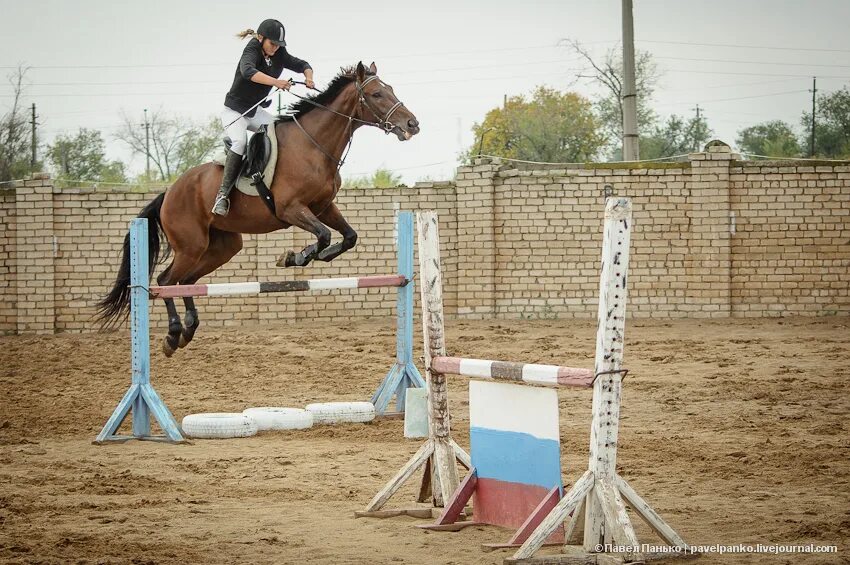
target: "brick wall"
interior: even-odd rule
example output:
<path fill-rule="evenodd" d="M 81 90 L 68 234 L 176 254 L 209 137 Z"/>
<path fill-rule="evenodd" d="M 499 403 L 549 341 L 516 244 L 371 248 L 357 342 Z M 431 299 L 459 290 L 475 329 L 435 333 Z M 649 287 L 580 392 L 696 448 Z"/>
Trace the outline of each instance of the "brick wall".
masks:
<path fill-rule="evenodd" d="M 16 274 L 17 270 L 14 262 L 16 257 L 16 225 L 15 186 L 0 189 L 0 333 L 9 333 L 17 330 L 17 297 Z"/>
<path fill-rule="evenodd" d="M 850 308 L 850 203 L 850 168 L 802 163 L 772 162 L 755 167 L 748 163 L 734 164 L 730 169 L 730 197 L 735 213 L 735 234 L 732 239 L 730 279 L 733 316 L 801 315 L 847 313 Z"/>
<path fill-rule="evenodd" d="M 206 282 L 265 281 L 395 273 L 394 216 L 397 210 L 437 209 L 440 214 L 446 313 L 463 317 L 540 318 L 595 317 L 605 186 L 635 201 L 630 278 L 630 314 L 637 317 L 699 317 L 850 314 L 850 167 L 847 163 L 743 162 L 726 147 L 711 147 L 708 152 L 692 154 L 687 162 L 667 164 L 591 164 L 569 167 L 517 168 L 485 159 L 458 169 L 456 182 L 421 183 L 413 188 L 343 190 L 336 201 L 360 236 L 358 247 L 330 263 L 315 263 L 303 270 L 277 268 L 273 264 L 284 251 L 304 247 L 313 236 L 294 230 L 244 238 L 244 250 Z M 0 332 L 92 331 L 94 306 L 113 283 L 128 221 L 159 192 L 92 189 L 55 189 L 43 174 L 0 192 Z M 341 320 L 394 314 L 395 294 L 393 288 L 207 299 L 197 299 L 203 324 L 219 325 L 313 319 Z M 153 309 L 153 322 L 164 328 L 164 308 Z"/>

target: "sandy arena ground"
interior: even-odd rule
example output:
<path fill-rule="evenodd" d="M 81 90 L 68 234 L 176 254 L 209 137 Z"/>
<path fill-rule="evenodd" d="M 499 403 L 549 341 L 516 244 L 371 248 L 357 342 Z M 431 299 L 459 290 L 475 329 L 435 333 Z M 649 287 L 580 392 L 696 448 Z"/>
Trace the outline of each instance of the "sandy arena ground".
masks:
<path fill-rule="evenodd" d="M 318 428 L 294 433 L 267 433 L 246 439 L 197 441 L 183 447 L 142 441 L 100 447 L 91 444 L 130 383 L 128 333 L 0 338 L 0 561 L 11 563 L 328 563 L 455 564 L 500 563 L 509 551 L 483 552 L 481 543 L 505 541 L 510 532 L 481 526 L 456 533 L 431 533 L 412 527 L 423 520 L 404 518 L 385 520 L 352 518 L 421 444 L 402 437 L 402 421 Z M 632 371 L 624 387 L 618 463 L 622 474 L 690 544 L 837 544 L 840 553 L 820 556 L 705 555 L 696 563 L 850 563 L 850 393 L 850 318 L 700 321 L 628 321 L 625 363 Z M 158 351 L 160 335 L 156 335 L 152 382 L 178 419 L 192 412 L 231 411 L 262 405 L 302 406 L 314 401 L 367 400 L 395 357 L 392 319 L 325 326 L 248 327 L 228 330 L 201 328 L 194 343 L 168 360 Z M 595 332 L 594 320 L 449 322 L 448 341 L 455 355 L 592 367 Z M 586 469 L 591 391 L 560 390 L 564 481 L 567 487 Z M 455 376 L 449 380 L 455 439 L 469 446 L 465 379 Z M 413 486 L 391 499 L 389 506 L 411 506 Z M 634 514 L 641 542 L 660 542 Z"/>

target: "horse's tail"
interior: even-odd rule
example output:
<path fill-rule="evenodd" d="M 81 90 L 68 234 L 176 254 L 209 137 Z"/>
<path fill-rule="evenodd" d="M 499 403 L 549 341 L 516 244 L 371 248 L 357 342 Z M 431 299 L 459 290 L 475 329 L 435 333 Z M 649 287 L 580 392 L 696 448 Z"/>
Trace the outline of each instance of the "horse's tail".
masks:
<path fill-rule="evenodd" d="M 130 253 L 130 234 L 128 233 L 124 240 L 121 263 L 115 283 L 106 297 L 97 303 L 97 319 L 104 329 L 112 327 L 124 321 L 129 313 L 131 290 L 130 286 L 131 278 Z M 149 277 L 153 275 L 154 267 L 160 263 L 160 236 L 161 226 L 160 213 L 165 195 L 163 192 L 141 210 L 138 217 L 148 219 L 150 223 L 148 231 Z M 162 259 L 168 254 L 168 249 Z"/>

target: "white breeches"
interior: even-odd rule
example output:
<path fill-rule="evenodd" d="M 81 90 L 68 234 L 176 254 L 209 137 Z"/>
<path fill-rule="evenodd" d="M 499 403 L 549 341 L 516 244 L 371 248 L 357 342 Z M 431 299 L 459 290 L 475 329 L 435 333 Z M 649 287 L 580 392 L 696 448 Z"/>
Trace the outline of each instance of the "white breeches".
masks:
<path fill-rule="evenodd" d="M 258 107 L 254 116 L 250 118 L 246 116 L 240 117 L 240 113 L 227 107 L 225 107 L 221 115 L 222 124 L 225 128 L 226 133 L 232 142 L 231 150 L 240 155 L 244 155 L 247 144 L 247 131 L 255 132 L 263 125 L 270 124 L 274 121 L 274 117 L 269 113 L 263 109 Z"/>

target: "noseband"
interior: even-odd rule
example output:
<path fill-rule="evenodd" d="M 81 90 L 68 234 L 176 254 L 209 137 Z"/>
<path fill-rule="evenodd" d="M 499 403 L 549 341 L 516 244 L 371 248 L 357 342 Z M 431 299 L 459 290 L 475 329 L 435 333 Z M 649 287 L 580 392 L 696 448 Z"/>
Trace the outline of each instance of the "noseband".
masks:
<path fill-rule="evenodd" d="M 366 78 L 361 84 L 358 80 L 356 84 L 360 104 L 365 106 L 378 120 L 374 125 L 384 130 L 388 135 L 396 126 L 389 121 L 394 112 L 403 105 L 402 101 L 397 101 L 385 114 L 382 119 L 379 113 L 371 106 L 365 94 L 364 89 L 366 85 L 377 79 L 381 85 L 386 87 L 375 74 Z"/>

